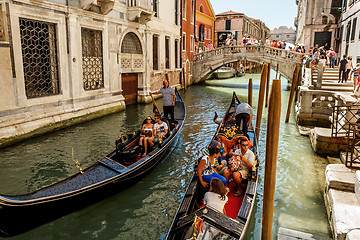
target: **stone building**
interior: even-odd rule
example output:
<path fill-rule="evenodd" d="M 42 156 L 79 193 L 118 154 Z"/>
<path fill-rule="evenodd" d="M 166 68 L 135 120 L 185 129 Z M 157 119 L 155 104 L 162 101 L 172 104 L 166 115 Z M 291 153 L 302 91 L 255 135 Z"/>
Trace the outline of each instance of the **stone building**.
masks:
<path fill-rule="evenodd" d="M 183 73 L 184 85 L 190 85 L 192 81 L 191 63 L 193 62 L 194 55 L 194 51 L 195 47 L 194 46 L 195 42 L 194 37 L 195 10 L 195 0 L 181 0 L 181 11 L 182 21 L 181 32 L 182 38 L 181 45 L 182 43 L 181 50 L 181 58 Z"/>
<path fill-rule="evenodd" d="M 338 56 L 340 57 L 344 54 L 352 57 L 353 63 L 360 63 L 360 23 L 358 24 L 360 17 L 360 2 L 352 0 L 345 3 L 344 1 L 343 6 L 343 11 L 341 16 L 341 20 L 339 25 L 337 37 L 340 43 L 340 50 Z"/>
<path fill-rule="evenodd" d="M 195 5 L 196 3 L 195 14 L 195 31 L 194 29 L 195 35 L 195 50 L 198 51 L 197 49 L 200 48 L 204 50 L 208 49 L 209 47 L 211 48 L 210 44 L 213 45 L 214 30 L 215 14 L 213 10 L 212 6 L 209 0 L 196 0 Z"/>
<path fill-rule="evenodd" d="M 215 46 L 219 47 L 223 45 L 227 37 L 230 36 L 239 44 L 240 44 L 243 37 L 246 36 L 255 37 L 256 39 L 264 41 L 266 37 L 270 37 L 270 30 L 261 20 L 251 18 L 242 13 L 231 11 L 226 12 L 222 13 L 216 15 L 215 26 Z"/>
<path fill-rule="evenodd" d="M 271 40 L 281 41 L 285 41 L 290 43 L 295 44 L 296 36 L 296 30 L 292 28 L 288 28 L 287 26 L 280 26 L 279 28 L 275 28 L 272 30 L 271 31 Z"/>
<path fill-rule="evenodd" d="M 0 76 L 1 81 L 0 94 L 0 146 L 41 133 L 123 109 L 128 102 L 150 102 L 149 92 L 160 88 L 163 79 L 168 78 L 172 86 L 180 83 L 180 0 L 169 1 L 149 0 L 48 0 L 40 1 L 18 0 L 10 0 L 0 3 Z"/>
<path fill-rule="evenodd" d="M 296 28 L 296 43 L 304 44 L 306 50 L 318 44 L 320 46 L 325 45 L 325 43 L 334 48 L 335 51 L 338 52 L 340 43 L 337 34 L 338 23 L 340 16 L 342 1 L 340 0 L 296 0 L 296 4 L 298 5 L 298 12 L 294 24 Z"/>

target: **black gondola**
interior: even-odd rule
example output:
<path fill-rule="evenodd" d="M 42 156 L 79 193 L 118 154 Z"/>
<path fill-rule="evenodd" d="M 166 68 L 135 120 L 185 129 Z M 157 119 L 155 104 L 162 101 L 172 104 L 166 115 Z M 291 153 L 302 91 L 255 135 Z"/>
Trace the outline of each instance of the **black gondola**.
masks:
<path fill-rule="evenodd" d="M 68 178 L 57 183 L 28 194 L 13 196 L 0 195 L 0 236 L 6 237 L 19 234 L 54 220 L 60 217 L 83 208 L 120 191 L 130 184 L 142 177 L 154 168 L 164 157 L 168 155 L 175 146 L 179 134 L 182 128 L 185 118 L 186 113 L 184 103 L 178 91 L 175 89 L 176 97 L 175 107 L 174 109 L 176 124 L 170 124 L 168 136 L 162 142 L 155 145 L 146 157 L 142 158 L 138 157 L 140 149 L 138 145 L 141 131 L 139 130 L 130 138 L 123 143 L 117 142 L 116 149 L 87 168 L 76 174 Z"/>
<path fill-rule="evenodd" d="M 202 207 L 202 202 L 204 195 L 208 190 L 201 185 L 196 171 L 196 167 L 190 182 L 172 223 L 168 233 L 166 239 L 170 240 L 191 239 L 243 239 L 248 226 L 252 211 L 254 206 L 258 180 L 257 147 L 257 143 L 252 126 L 248 133 L 253 145 L 251 149 L 255 154 L 256 160 L 253 166 L 255 166 L 252 170 L 251 177 L 244 183 L 246 191 L 239 197 L 230 196 L 234 190 L 234 183 L 228 183 L 231 191 L 228 195 L 229 199 L 227 204 L 225 205 L 226 215 L 217 211 L 210 207 Z M 225 137 L 228 142 L 233 145 L 236 141 L 242 135 L 241 131 L 236 128 L 234 118 L 236 107 L 240 103 L 234 91 L 231 104 L 224 116 L 222 121 L 217 130 L 216 135 L 221 135 Z M 202 232 L 199 228 L 199 222 L 201 224 Z"/>

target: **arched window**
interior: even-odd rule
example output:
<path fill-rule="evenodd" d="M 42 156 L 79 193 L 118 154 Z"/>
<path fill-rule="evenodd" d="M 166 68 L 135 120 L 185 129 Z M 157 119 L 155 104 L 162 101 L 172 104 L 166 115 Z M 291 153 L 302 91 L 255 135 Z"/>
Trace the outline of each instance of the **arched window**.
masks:
<path fill-rule="evenodd" d="M 200 5 L 200 12 L 203 13 L 204 12 L 203 5 Z"/>
<path fill-rule="evenodd" d="M 139 54 L 143 54 L 141 44 L 139 39 L 136 35 L 136 34 L 129 32 L 131 33 L 126 34 L 126 35 L 123 40 L 121 48 L 121 53 Z"/>

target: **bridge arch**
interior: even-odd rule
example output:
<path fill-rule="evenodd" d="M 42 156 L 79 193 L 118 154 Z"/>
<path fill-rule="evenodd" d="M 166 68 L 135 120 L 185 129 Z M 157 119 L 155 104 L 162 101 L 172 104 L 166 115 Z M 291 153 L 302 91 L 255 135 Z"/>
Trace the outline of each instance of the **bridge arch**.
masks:
<path fill-rule="evenodd" d="M 250 46 L 227 46 L 196 54 L 193 64 L 193 80 L 195 84 L 205 80 L 213 72 L 222 66 L 226 64 L 238 61 L 245 60 L 262 64 L 266 64 L 270 63 L 272 70 L 279 66 L 278 71 L 290 82 L 292 81 L 293 73 L 296 64 L 302 64 L 302 61 L 304 54 L 291 51 L 261 45 L 261 46 L 248 45 Z"/>

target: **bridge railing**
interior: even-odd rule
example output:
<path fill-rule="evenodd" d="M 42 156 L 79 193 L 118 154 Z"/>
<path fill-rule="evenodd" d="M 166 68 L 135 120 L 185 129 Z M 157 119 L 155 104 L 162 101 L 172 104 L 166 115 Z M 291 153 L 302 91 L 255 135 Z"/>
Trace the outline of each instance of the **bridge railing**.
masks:
<path fill-rule="evenodd" d="M 305 54 L 292 51 L 261 45 L 248 45 L 244 46 L 225 46 L 217 48 L 207 51 L 199 53 L 194 55 L 194 61 L 198 61 L 205 60 L 212 57 L 221 55 L 242 53 L 245 57 L 247 55 L 252 56 L 256 56 L 260 55 L 278 59 L 295 61 L 300 63 L 302 61 Z"/>

